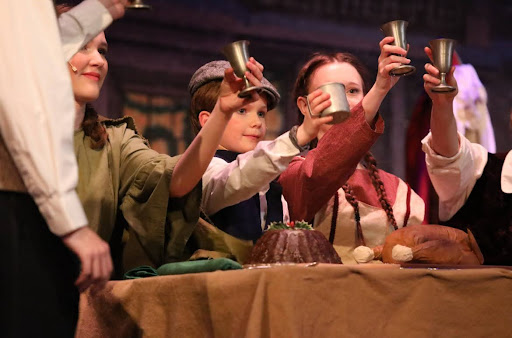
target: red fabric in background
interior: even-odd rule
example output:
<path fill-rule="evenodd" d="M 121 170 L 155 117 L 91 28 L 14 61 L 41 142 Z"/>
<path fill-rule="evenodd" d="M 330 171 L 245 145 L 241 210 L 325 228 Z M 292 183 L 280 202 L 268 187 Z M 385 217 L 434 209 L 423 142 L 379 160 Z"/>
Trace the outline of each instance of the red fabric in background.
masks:
<path fill-rule="evenodd" d="M 411 117 L 407 132 L 406 143 L 406 181 L 411 187 L 425 202 L 425 213 L 424 224 L 436 224 L 439 222 L 438 217 L 438 199 L 429 178 L 425 161 L 425 155 L 421 148 L 421 141 L 428 133 L 430 129 L 430 118 L 432 103 L 427 94 L 424 91 L 419 97 Z"/>

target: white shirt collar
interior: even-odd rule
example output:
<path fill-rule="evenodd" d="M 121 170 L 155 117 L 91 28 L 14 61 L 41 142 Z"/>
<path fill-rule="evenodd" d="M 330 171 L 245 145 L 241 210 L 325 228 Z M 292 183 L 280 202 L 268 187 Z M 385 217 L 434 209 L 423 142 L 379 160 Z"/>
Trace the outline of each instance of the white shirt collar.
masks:
<path fill-rule="evenodd" d="M 501 187 L 503 192 L 506 193 L 512 193 L 512 149 L 507 155 L 504 162 L 502 170 L 501 181 Z"/>

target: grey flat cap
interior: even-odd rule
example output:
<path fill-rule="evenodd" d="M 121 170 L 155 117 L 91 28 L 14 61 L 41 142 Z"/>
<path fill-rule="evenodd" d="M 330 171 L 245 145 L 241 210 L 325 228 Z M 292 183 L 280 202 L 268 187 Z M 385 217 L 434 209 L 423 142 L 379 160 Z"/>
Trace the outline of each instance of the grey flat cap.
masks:
<path fill-rule="evenodd" d="M 211 81 L 223 79 L 225 70 L 231 67 L 228 61 L 222 60 L 216 60 L 208 63 L 199 68 L 193 75 L 189 83 L 188 89 L 191 96 L 196 92 L 198 88 Z M 280 95 L 275 87 L 264 77 L 261 82 L 263 90 L 268 96 L 268 109 L 270 110 L 276 107 L 280 99 Z"/>

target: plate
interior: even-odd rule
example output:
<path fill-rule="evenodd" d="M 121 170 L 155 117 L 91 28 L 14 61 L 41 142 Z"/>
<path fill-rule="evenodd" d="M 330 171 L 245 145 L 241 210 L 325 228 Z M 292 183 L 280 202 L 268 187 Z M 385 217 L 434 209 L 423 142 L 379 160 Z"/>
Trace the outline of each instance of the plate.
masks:
<path fill-rule="evenodd" d="M 316 262 L 306 263 L 290 263 L 286 262 L 284 263 L 277 263 L 257 264 L 247 264 L 243 265 L 244 270 L 245 269 L 263 269 L 276 267 L 289 266 L 295 266 L 312 267 L 316 266 L 320 263 Z"/>
<path fill-rule="evenodd" d="M 454 265 L 432 264 L 415 264 L 413 263 L 409 264 L 400 264 L 401 269 L 419 269 L 442 270 L 447 270 L 476 269 L 500 268 L 512 270 L 512 266 L 507 266 L 485 265 Z"/>

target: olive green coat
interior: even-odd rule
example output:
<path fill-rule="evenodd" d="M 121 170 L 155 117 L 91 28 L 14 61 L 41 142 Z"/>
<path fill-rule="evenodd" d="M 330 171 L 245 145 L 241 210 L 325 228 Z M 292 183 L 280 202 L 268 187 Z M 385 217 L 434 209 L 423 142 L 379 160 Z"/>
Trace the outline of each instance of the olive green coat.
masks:
<path fill-rule="evenodd" d="M 91 227 L 105 240 L 110 243 L 115 265 L 118 274 L 136 266 L 149 265 L 156 268 L 165 263 L 183 259 L 185 245 L 193 231 L 198 219 L 201 195 L 201 182 L 190 193 L 182 198 L 169 198 L 169 187 L 174 168 L 180 156 L 172 157 L 157 153 L 149 148 L 146 141 L 138 134 L 132 118 L 126 117 L 118 120 L 106 120 L 102 122 L 107 130 L 108 140 L 105 146 L 99 150 L 90 149 L 91 139 L 81 130 L 75 131 L 74 144 L 79 170 L 79 179 L 77 191 L 83 205 Z"/>

